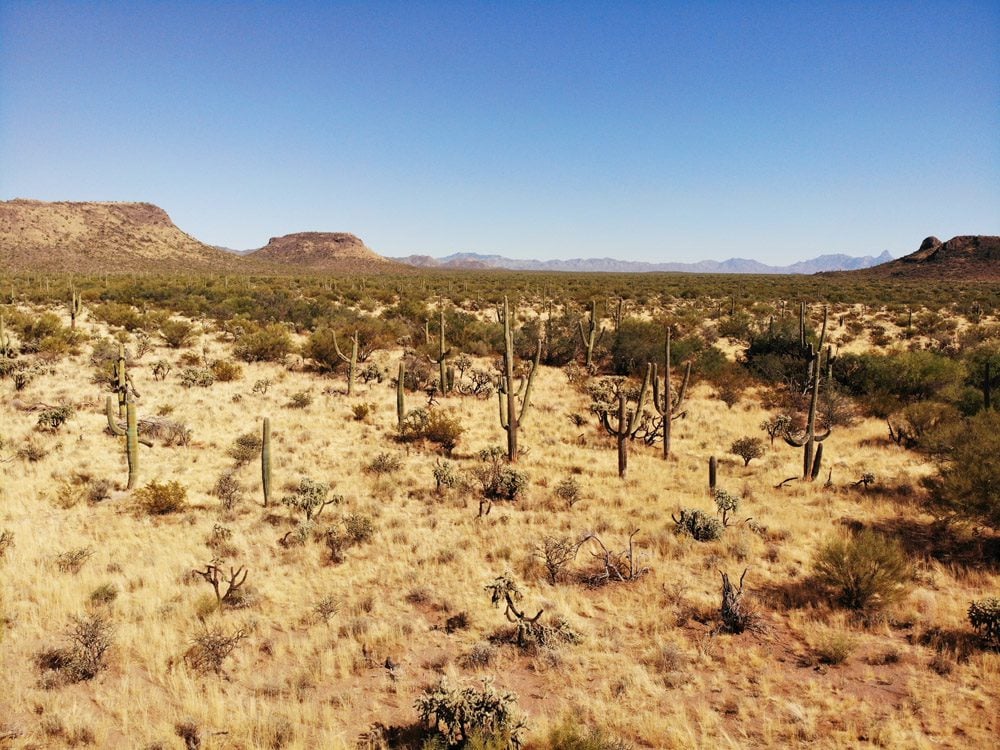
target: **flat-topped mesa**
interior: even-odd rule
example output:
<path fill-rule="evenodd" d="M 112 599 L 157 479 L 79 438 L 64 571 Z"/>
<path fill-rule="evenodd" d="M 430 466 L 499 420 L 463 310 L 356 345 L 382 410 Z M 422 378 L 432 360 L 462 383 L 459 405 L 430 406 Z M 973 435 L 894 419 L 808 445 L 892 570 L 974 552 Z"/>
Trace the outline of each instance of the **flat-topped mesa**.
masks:
<path fill-rule="evenodd" d="M 278 263 L 316 268 L 348 262 L 372 264 L 391 264 L 392 262 L 376 253 L 365 245 L 362 240 L 350 233 L 336 232 L 302 232 L 271 238 L 266 246 L 250 253 L 247 257 L 271 263 Z"/>
<path fill-rule="evenodd" d="M 137 272 L 187 270 L 228 270 L 237 266 L 238 260 L 229 254 L 200 242 L 178 228 L 163 209 L 145 202 L 49 202 L 34 200 L 17 199 L 0 202 L 0 269 L 11 271 Z"/>

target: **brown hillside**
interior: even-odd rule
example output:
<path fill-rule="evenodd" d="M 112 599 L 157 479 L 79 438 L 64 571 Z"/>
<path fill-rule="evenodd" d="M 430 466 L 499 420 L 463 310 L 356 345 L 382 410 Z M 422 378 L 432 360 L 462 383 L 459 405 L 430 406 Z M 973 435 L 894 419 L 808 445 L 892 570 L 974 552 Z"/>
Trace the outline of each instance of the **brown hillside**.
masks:
<path fill-rule="evenodd" d="M 246 259 L 274 266 L 279 265 L 317 271 L 343 271 L 382 272 L 405 269 L 406 267 L 381 256 L 370 249 L 357 236 L 347 233 L 313 232 L 303 232 L 272 238 L 265 247 L 247 254 Z"/>
<path fill-rule="evenodd" d="M 114 272 L 236 270 L 241 266 L 239 258 L 200 242 L 180 230 L 162 208 L 146 203 L 116 202 L 51 202 L 17 199 L 0 203 L 0 269 L 7 271 L 69 271 L 89 273 Z"/>
<path fill-rule="evenodd" d="M 944 243 L 934 236 L 926 238 L 915 252 L 896 260 L 867 269 L 849 272 L 853 275 L 862 275 L 883 277 L 943 279 L 1000 280 L 1000 236 L 969 235 L 955 237 Z"/>

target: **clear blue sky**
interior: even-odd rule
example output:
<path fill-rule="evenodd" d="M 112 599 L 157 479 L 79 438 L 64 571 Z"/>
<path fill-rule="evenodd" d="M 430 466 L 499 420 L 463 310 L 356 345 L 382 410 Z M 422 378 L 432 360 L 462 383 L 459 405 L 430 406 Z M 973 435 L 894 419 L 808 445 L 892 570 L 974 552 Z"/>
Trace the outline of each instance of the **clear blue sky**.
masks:
<path fill-rule="evenodd" d="M 494 252 L 516 257 L 556 258 L 605 256 L 641 260 L 694 260 L 738 256 L 783 263 L 828 252 L 905 254 L 927 235 L 1000 234 L 1000 2 L 565 2 L 255 2 L 36 2 L 0 1 L 0 199 L 145 200 L 164 207 L 181 228 L 205 242 L 241 249 L 260 247 L 272 236 L 305 230 L 352 231 L 382 254 Z"/>

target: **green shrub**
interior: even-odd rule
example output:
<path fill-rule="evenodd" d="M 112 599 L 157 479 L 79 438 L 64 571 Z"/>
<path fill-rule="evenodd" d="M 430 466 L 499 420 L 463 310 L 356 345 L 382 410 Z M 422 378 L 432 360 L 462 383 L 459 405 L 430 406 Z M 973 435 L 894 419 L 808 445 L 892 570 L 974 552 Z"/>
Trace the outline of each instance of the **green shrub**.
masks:
<path fill-rule="evenodd" d="M 481 450 L 478 459 L 483 463 L 473 471 L 474 476 L 480 483 L 484 497 L 490 500 L 502 500 L 515 501 L 527 485 L 527 479 L 526 475 L 512 468 L 506 464 L 506 451 L 499 447 Z"/>
<path fill-rule="evenodd" d="M 373 538 L 375 531 L 375 527 L 373 522 L 370 517 L 360 514 L 349 514 L 343 519 L 344 533 L 351 544 L 360 544 L 368 542 Z"/>
<path fill-rule="evenodd" d="M 245 331 L 238 336 L 234 350 L 236 357 L 248 362 L 269 361 L 276 361 L 284 358 L 292 349 L 292 340 L 286 325 L 275 323 Z"/>
<path fill-rule="evenodd" d="M 231 382 L 242 378 L 243 372 L 243 368 L 238 363 L 223 359 L 214 361 L 211 365 L 210 369 L 216 380 L 220 382 Z"/>
<path fill-rule="evenodd" d="M 712 541 L 720 538 L 723 530 L 723 525 L 718 519 L 700 510 L 684 508 L 680 510 L 680 518 L 672 516 L 676 526 L 676 533 L 690 536 L 697 541 Z"/>
<path fill-rule="evenodd" d="M 190 344 L 194 334 L 194 326 L 190 322 L 183 320 L 170 319 L 161 324 L 159 332 L 164 341 L 168 347 L 177 349 L 185 347 Z"/>
<path fill-rule="evenodd" d="M 180 382 L 182 386 L 186 388 L 195 387 L 209 387 L 215 383 L 215 376 L 212 370 L 203 368 L 187 367 L 180 373 Z"/>
<path fill-rule="evenodd" d="M 860 534 L 833 539 L 819 551 L 813 565 L 815 574 L 821 583 L 830 589 L 837 603 L 849 609 L 859 610 L 882 608 L 905 595 L 905 585 L 911 576 L 909 563 L 899 542 L 870 530 L 864 530 Z"/>
<path fill-rule="evenodd" d="M 308 407 L 312 402 L 312 396 L 310 392 L 306 390 L 304 390 L 292 394 L 286 404 L 287 408 L 292 408 L 303 409 Z"/>
<path fill-rule="evenodd" d="M 245 433 L 236 438 L 233 445 L 228 451 L 228 455 L 233 458 L 238 466 L 246 464 L 254 460 L 260 456 L 262 445 L 262 438 L 261 433 Z"/>
<path fill-rule="evenodd" d="M 968 609 L 968 618 L 970 623 L 975 630 L 995 647 L 1000 647 L 1000 598 L 991 597 L 985 599 L 972 601 Z"/>
<path fill-rule="evenodd" d="M 148 515 L 165 515 L 181 511 L 186 508 L 187 490 L 177 480 L 164 483 L 153 481 L 134 492 L 134 498 L 140 511 Z"/>
<path fill-rule="evenodd" d="M 366 472 L 374 474 L 379 477 L 397 472 L 402 466 L 402 461 L 399 456 L 383 452 L 375 456 L 365 467 Z"/>
<path fill-rule="evenodd" d="M 930 505 L 933 510 L 944 515 L 952 515 L 1000 530 L 1000 411 L 989 410 L 956 424 L 957 428 L 949 431 L 949 439 L 942 442 L 937 458 L 938 474 L 924 481 L 930 492 Z"/>

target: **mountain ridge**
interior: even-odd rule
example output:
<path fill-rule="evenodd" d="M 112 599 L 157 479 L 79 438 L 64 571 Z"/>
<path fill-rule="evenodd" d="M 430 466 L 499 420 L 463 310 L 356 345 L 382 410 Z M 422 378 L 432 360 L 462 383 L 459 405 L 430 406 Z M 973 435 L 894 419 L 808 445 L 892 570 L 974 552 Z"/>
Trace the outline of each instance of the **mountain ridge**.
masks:
<path fill-rule="evenodd" d="M 732 258 L 724 261 L 666 262 L 625 261 L 608 257 L 542 261 L 515 259 L 495 254 L 455 253 L 438 259 L 427 255 L 415 255 L 391 258 L 397 261 L 424 268 L 459 269 L 471 268 L 540 271 L 628 273 L 669 272 L 708 273 L 789 274 L 811 274 L 819 272 L 863 269 L 894 260 L 889 251 L 884 251 L 878 256 L 849 256 L 845 254 L 826 254 L 785 266 L 773 266 L 752 259 Z"/>

